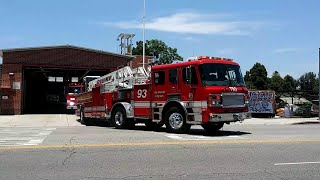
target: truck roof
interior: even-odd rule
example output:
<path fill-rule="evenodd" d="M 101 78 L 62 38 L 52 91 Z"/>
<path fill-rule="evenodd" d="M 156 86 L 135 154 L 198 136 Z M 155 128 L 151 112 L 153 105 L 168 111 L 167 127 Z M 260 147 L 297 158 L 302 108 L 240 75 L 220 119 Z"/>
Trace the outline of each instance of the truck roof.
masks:
<path fill-rule="evenodd" d="M 235 62 L 227 60 L 217 60 L 207 59 L 203 59 L 201 60 L 195 60 L 184 62 L 172 64 L 156 65 L 152 67 L 152 70 L 156 70 L 163 69 L 179 67 L 183 66 L 196 65 L 212 63 L 219 64 L 226 64 L 239 66 L 239 64 Z"/>

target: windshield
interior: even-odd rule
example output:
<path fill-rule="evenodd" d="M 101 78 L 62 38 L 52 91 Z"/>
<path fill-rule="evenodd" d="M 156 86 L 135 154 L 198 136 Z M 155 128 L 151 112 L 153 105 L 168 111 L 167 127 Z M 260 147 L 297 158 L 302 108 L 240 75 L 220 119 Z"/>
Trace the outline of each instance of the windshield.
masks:
<path fill-rule="evenodd" d="M 81 90 L 81 87 L 68 87 L 68 92 L 66 93 L 75 93 L 79 94 Z"/>
<path fill-rule="evenodd" d="M 203 64 L 199 66 L 199 70 L 201 79 L 204 86 L 245 86 L 242 74 L 239 66 L 227 64 L 219 64 L 213 63 L 211 64 Z"/>

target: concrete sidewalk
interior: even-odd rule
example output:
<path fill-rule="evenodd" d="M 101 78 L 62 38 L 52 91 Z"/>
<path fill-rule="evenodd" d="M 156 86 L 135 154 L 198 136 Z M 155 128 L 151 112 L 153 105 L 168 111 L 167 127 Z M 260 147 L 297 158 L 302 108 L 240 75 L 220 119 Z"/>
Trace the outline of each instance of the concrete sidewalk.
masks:
<path fill-rule="evenodd" d="M 274 125 L 285 124 L 289 125 L 298 124 L 320 124 L 320 120 L 318 120 L 318 117 L 315 117 L 311 118 L 253 118 L 244 120 L 244 122 L 240 124 L 249 125 L 247 124 L 258 125 Z"/>
<path fill-rule="evenodd" d="M 42 114 L 36 115 L 38 114 L 33 114 L 31 115 L 0 115 L 0 127 L 62 127 L 79 126 L 83 126 L 77 120 L 80 118 L 74 115 L 58 114 Z"/>

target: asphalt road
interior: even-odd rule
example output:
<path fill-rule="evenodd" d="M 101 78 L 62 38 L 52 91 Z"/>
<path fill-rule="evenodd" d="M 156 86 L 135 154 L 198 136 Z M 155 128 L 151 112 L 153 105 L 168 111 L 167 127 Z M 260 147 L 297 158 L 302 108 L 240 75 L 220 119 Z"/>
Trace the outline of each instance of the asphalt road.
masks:
<path fill-rule="evenodd" d="M 213 134 L 208 134 L 199 127 L 194 127 L 189 134 L 167 134 L 163 128 L 160 132 L 148 131 L 143 126 L 139 126 L 134 130 L 117 130 L 109 127 L 97 126 L 80 127 L 34 128 L 0 128 L 0 179 L 116 179 L 320 179 L 320 124 L 300 125 L 235 125 L 226 126 L 223 130 Z"/>

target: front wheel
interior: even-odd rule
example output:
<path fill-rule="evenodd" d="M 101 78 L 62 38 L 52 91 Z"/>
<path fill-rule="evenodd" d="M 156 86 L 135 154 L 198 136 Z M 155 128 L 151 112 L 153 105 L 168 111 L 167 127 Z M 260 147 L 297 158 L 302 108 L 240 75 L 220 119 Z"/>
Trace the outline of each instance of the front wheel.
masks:
<path fill-rule="evenodd" d="M 217 131 L 221 129 L 223 127 L 224 123 L 205 123 L 207 124 L 203 124 L 202 126 L 206 131 L 211 132 Z"/>
<path fill-rule="evenodd" d="M 186 121 L 185 114 L 180 110 L 176 107 L 171 107 L 167 112 L 165 118 L 166 128 L 168 132 L 175 133 L 187 133 L 190 129 L 191 125 L 187 124 Z"/>

